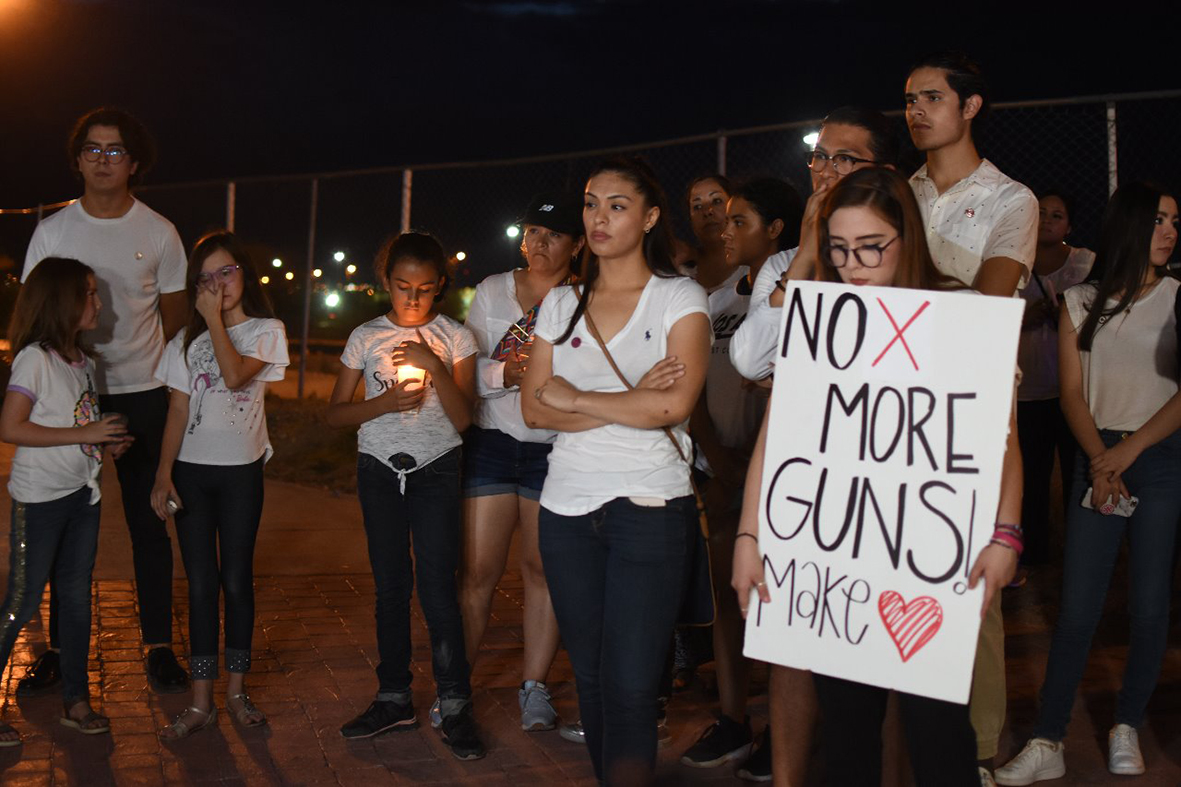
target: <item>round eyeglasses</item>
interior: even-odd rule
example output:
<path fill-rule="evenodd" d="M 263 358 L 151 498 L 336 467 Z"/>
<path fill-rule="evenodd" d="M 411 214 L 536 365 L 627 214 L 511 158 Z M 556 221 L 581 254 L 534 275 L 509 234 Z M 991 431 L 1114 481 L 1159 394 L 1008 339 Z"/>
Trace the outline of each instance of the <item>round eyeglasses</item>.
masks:
<path fill-rule="evenodd" d="M 91 145 L 82 147 L 80 153 L 87 162 L 96 163 L 100 161 L 105 157 L 108 163 L 115 165 L 121 162 L 128 156 L 128 152 L 125 148 L 118 146 L 113 146 L 105 148 L 95 145 Z"/>
<path fill-rule="evenodd" d="M 813 150 L 806 155 L 805 160 L 808 167 L 815 172 L 822 172 L 830 162 L 835 172 L 839 175 L 847 175 L 853 171 L 858 164 L 876 164 L 876 161 L 843 154 L 836 154 L 831 156 L 819 150 Z"/>
<path fill-rule="evenodd" d="M 842 268 L 847 264 L 850 252 L 861 266 L 867 268 L 878 268 L 882 262 L 884 250 L 901 237 L 899 235 L 884 244 L 867 244 L 856 247 L 825 245 L 822 250 L 824 256 L 834 268 Z"/>
<path fill-rule="evenodd" d="M 203 272 L 197 275 L 196 281 L 199 286 L 205 286 L 213 282 L 215 278 L 222 283 L 227 283 L 231 281 L 236 272 L 241 268 L 238 264 L 224 266 L 211 273 Z"/>

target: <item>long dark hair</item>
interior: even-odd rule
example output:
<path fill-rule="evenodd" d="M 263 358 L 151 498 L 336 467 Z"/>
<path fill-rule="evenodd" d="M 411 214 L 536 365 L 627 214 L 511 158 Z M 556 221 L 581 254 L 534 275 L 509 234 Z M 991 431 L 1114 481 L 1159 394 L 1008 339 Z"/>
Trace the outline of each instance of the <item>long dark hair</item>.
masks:
<path fill-rule="evenodd" d="M 939 271 L 932 259 L 926 240 L 923 221 L 913 192 L 906 178 L 895 170 L 882 167 L 872 167 L 856 171 L 843 178 L 834 186 L 821 207 L 818 223 L 822 253 L 829 243 L 828 219 L 841 207 L 867 206 L 899 232 L 900 254 L 893 286 L 926 290 L 966 289 L 962 282 Z M 818 270 L 822 280 L 841 282 L 839 271 L 824 259 Z"/>
<path fill-rule="evenodd" d="M 19 292 L 7 331 L 13 357 L 26 347 L 34 343 L 65 357 L 74 347 L 92 358 L 97 356 L 92 347 L 82 340 L 79 325 L 86 306 L 89 277 L 94 275 L 93 269 L 76 259 L 49 257 L 40 261 L 29 274 Z"/>
<path fill-rule="evenodd" d="M 187 353 L 194 340 L 208 328 L 206 321 L 196 309 L 197 279 L 206 260 L 218 250 L 225 251 L 239 267 L 243 280 L 242 308 L 248 317 L 269 318 L 274 316 L 273 308 L 261 285 L 255 266 L 241 241 L 231 231 L 219 230 L 205 235 L 197 241 L 189 257 L 186 276 L 186 291 L 188 296 L 189 320 L 185 330 L 183 345 L 183 355 L 187 360 Z"/>
<path fill-rule="evenodd" d="M 666 195 L 650 166 L 641 157 L 620 157 L 606 160 L 593 170 L 588 177 L 588 181 L 600 174 L 609 172 L 619 175 L 631 183 L 643 198 L 645 210 L 655 207 L 659 209 L 658 219 L 644 237 L 642 249 L 646 264 L 653 275 L 664 277 L 675 277 L 680 275 L 673 262 L 673 240 L 669 226 L 670 214 Z M 588 245 L 583 249 L 580 279 L 582 283 L 582 290 L 575 310 L 563 334 L 554 343 L 560 345 L 569 339 L 577 322 L 584 314 L 599 274 L 599 261 Z"/>
<path fill-rule="evenodd" d="M 731 198 L 740 198 L 746 201 L 757 213 L 765 226 L 769 226 L 777 219 L 783 222 L 783 227 L 776 241 L 778 252 L 799 246 L 800 228 L 804 210 L 804 203 L 796 190 L 787 182 L 777 178 L 763 177 L 741 183 L 730 192 Z"/>
<path fill-rule="evenodd" d="M 1151 265 L 1150 249 L 1161 198 L 1174 196 L 1160 186 L 1144 182 L 1131 182 L 1117 188 L 1105 209 L 1094 264 L 1088 281 L 1096 287 L 1095 298 L 1086 306 L 1087 316 L 1078 331 L 1079 350 L 1091 351 L 1095 334 L 1107 318 L 1126 310 L 1135 300 Z M 1109 309 L 1103 305 L 1118 294 L 1118 301 Z"/>

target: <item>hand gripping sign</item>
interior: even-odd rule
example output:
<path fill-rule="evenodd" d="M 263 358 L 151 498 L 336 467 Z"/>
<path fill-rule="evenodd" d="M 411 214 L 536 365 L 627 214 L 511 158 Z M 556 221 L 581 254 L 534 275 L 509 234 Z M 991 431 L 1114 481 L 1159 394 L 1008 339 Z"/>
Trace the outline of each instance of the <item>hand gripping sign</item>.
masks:
<path fill-rule="evenodd" d="M 747 657 L 949 701 L 968 702 L 984 586 L 967 590 L 968 572 L 993 533 L 1013 391 L 1022 302 L 967 292 L 937 292 L 801 281 L 788 289 L 784 304 L 760 501 L 760 545 L 771 602 L 763 605 L 752 592 L 746 631 Z"/>

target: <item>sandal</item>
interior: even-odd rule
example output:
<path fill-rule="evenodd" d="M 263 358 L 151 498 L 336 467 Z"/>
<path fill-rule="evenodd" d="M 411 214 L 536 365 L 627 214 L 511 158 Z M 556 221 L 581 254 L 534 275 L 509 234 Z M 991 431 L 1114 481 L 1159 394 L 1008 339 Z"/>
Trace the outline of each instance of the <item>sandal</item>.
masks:
<path fill-rule="evenodd" d="M 16 733 L 18 737 L 11 739 L 0 739 L 0 748 L 16 747 L 22 745 L 22 740 L 18 732 L 13 726 L 4 723 L 0 723 L 0 734 Z"/>
<path fill-rule="evenodd" d="M 87 735 L 105 734 L 110 732 L 110 722 L 108 718 L 97 713 L 84 700 L 64 709 L 64 714 L 60 720 L 61 725 L 75 729 L 81 733 Z M 80 718 L 73 718 L 69 712 L 80 704 L 84 704 L 87 712 Z"/>
<path fill-rule="evenodd" d="M 189 707 L 169 725 L 161 731 L 160 736 L 162 740 L 169 741 L 181 740 L 198 731 L 216 724 L 217 714 L 217 708 L 214 704 L 209 711 L 204 711 L 194 706 Z M 198 723 L 191 723 L 185 720 L 192 715 L 204 718 Z M 171 731 L 172 735 L 165 735 L 165 731 Z"/>
<path fill-rule="evenodd" d="M 227 710 L 233 713 L 236 721 L 244 727 L 256 727 L 267 723 L 267 718 L 252 702 L 248 695 L 244 693 L 227 696 Z M 232 706 L 235 701 L 241 705 L 236 709 Z M 250 716 L 257 717 L 252 720 Z"/>

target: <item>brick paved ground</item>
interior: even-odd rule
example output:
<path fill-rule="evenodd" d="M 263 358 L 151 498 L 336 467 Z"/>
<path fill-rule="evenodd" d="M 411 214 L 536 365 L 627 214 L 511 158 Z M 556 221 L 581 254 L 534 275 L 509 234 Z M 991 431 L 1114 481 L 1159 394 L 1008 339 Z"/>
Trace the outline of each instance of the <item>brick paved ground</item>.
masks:
<path fill-rule="evenodd" d="M 366 706 L 375 689 L 372 579 L 357 568 L 363 549 L 354 501 L 287 485 L 271 484 L 260 543 L 254 671 L 248 680 L 252 697 L 271 716 L 269 726 L 245 731 L 223 714 L 216 729 L 167 746 L 159 743 L 155 733 L 184 707 L 184 696 L 157 696 L 147 689 L 139 646 L 125 531 L 118 514 L 117 489 L 109 480 L 97 577 L 91 687 L 98 708 L 112 718 L 113 735 L 86 737 L 59 725 L 60 705 L 55 697 L 16 701 L 11 691 L 42 640 L 44 616 L 27 629 L 0 684 L 3 694 L 0 718 L 18 725 L 26 740 L 22 748 L 0 750 L 0 781 L 3 785 L 224 783 L 229 784 L 492 784 L 545 786 L 594 783 L 584 749 L 551 733 L 526 734 L 519 729 L 516 696 L 521 649 L 521 586 L 515 571 L 506 576 L 494 606 L 494 618 L 474 677 L 476 714 L 490 752 L 485 760 L 469 763 L 455 761 L 430 727 L 368 741 L 347 743 L 338 734 L 339 725 Z M 1106 773 L 1103 758 L 1126 641 L 1122 578 L 1118 577 L 1067 738 L 1069 777 L 1058 784 L 1105 784 L 1123 781 Z M 1001 753 L 1016 752 L 1031 728 L 1059 581 L 1054 571 L 1043 571 L 1023 589 L 1006 593 L 1006 618 L 1009 635 L 1010 720 Z M 1181 785 L 1181 652 L 1171 647 L 1142 739 L 1150 770 L 1136 785 Z M 710 720 L 714 699 L 706 687 L 675 696 L 669 715 L 675 743 L 661 754 L 659 774 L 662 784 L 740 783 L 725 769 L 698 771 L 681 767 L 675 760 Z M 426 631 L 418 616 L 414 630 L 417 705 L 422 719 L 431 699 Z M 558 708 L 565 715 L 577 714 L 568 660 L 561 653 L 550 678 Z M 186 653 L 184 603 L 178 600 L 177 652 Z M 758 728 L 766 712 L 765 698 L 757 685 L 751 708 Z M 0 545 L 0 578 L 6 574 L 7 550 Z M 184 582 L 177 579 L 177 599 L 184 599 Z M 703 684 L 713 678 L 706 667 Z"/>

